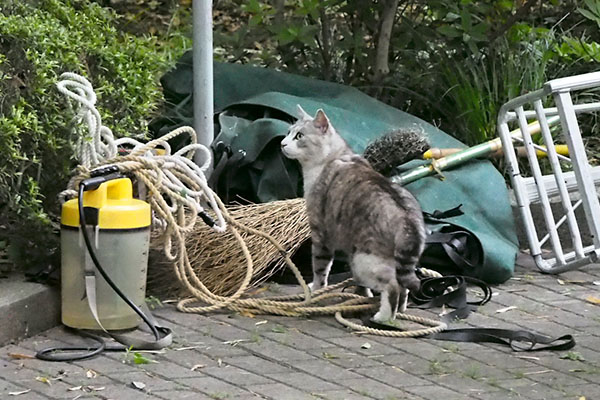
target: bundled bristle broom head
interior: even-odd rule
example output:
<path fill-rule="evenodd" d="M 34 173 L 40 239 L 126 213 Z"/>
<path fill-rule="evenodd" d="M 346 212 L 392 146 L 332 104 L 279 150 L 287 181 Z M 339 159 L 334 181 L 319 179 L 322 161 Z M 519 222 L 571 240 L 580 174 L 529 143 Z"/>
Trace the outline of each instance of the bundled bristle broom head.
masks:
<path fill-rule="evenodd" d="M 246 260 L 239 244 L 229 231 L 220 235 L 199 221 L 194 227 L 194 231 L 186 236 L 186 247 L 190 262 L 197 276 L 209 290 L 216 294 L 225 296 L 233 294 L 242 283 L 246 273 Z M 265 232 L 274 237 L 292 255 L 310 235 L 304 199 L 294 199 L 258 204 L 228 207 L 228 211 L 235 220 L 242 224 Z M 388 175 L 395 167 L 422 155 L 430 146 L 420 129 L 399 129 L 384 135 L 365 148 L 364 156 L 377 172 Z M 177 281 L 172 261 L 167 260 L 162 253 L 160 237 L 153 237 L 150 267 L 148 271 L 148 288 L 151 293 L 165 297 L 174 296 L 179 297 L 190 295 L 183 284 Z M 284 266 L 284 261 L 276 248 L 263 238 L 240 230 L 241 234 L 254 261 L 254 274 L 249 290 L 257 286 L 274 273 Z"/>
<path fill-rule="evenodd" d="M 388 176 L 394 168 L 416 158 L 421 158 L 423 153 L 429 149 L 430 145 L 422 130 L 417 128 L 406 128 L 396 130 L 384 135 L 371 143 L 367 146 L 363 154 L 364 158 L 368 161 L 375 170 L 384 175 Z"/>
<path fill-rule="evenodd" d="M 239 244 L 231 232 L 217 233 L 200 221 L 195 224 L 194 231 L 186 236 L 186 248 L 190 262 L 197 276 L 209 290 L 216 294 L 225 296 L 233 294 L 242 283 L 246 273 L 246 260 Z M 244 205 L 228 207 L 228 211 L 235 220 L 242 224 L 262 231 L 274 237 L 292 255 L 302 243 L 311 236 L 303 198 L 259 204 Z M 176 296 L 174 297 L 189 296 L 187 289 L 176 278 L 173 262 L 167 260 L 162 251 L 162 244 L 156 236 L 152 242 L 152 254 L 148 277 L 148 288 L 151 293 L 164 297 Z M 248 289 L 254 288 L 285 265 L 279 252 L 269 241 L 258 236 L 239 230 L 246 244 L 254 262 L 254 272 L 252 282 Z"/>

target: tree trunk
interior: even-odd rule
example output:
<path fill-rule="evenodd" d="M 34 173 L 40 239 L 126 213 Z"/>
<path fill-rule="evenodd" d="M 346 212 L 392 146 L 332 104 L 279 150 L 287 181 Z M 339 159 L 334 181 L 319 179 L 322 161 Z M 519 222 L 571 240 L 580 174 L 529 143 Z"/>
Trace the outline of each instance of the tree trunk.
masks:
<path fill-rule="evenodd" d="M 375 60 L 373 83 L 379 83 L 389 72 L 389 66 L 388 62 L 389 56 L 389 50 L 392 31 L 398 6 L 399 0 L 385 0 L 380 13 L 380 19 L 381 23 L 377 42 Z"/>

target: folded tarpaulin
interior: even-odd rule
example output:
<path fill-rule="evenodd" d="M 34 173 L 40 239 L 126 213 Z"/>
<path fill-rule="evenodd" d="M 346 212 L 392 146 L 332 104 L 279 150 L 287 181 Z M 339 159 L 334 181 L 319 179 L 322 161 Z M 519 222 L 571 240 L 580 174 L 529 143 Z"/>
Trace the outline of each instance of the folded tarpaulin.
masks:
<path fill-rule="evenodd" d="M 362 153 L 367 144 L 387 133 L 402 128 L 421 129 L 433 147 L 448 148 L 462 148 L 464 144 L 433 126 L 416 117 L 389 106 L 353 88 L 264 68 L 214 62 L 214 101 L 218 134 L 213 145 L 215 152 L 215 163 L 220 163 L 218 194 L 230 200 L 235 195 L 249 200 L 263 202 L 301 196 L 299 165 L 280 155 L 279 142 L 285 135 L 296 114 L 296 105 L 300 104 L 310 115 L 320 108 L 324 110 L 335 128 L 345 139 L 355 152 Z M 448 222 L 463 227 L 477 236 L 483 249 L 483 263 L 470 274 L 489 283 L 501 283 L 512 276 L 518 247 L 512 211 L 504 178 L 488 160 L 474 160 L 462 166 L 444 172 L 444 181 L 435 176 L 425 177 L 406 186 L 418 199 L 424 211 L 447 210 L 462 204 L 463 215 L 447 218 Z M 187 52 L 174 68 L 161 78 L 167 102 L 174 106 L 150 126 L 160 134 L 176 125 L 191 124 L 192 54 Z"/>

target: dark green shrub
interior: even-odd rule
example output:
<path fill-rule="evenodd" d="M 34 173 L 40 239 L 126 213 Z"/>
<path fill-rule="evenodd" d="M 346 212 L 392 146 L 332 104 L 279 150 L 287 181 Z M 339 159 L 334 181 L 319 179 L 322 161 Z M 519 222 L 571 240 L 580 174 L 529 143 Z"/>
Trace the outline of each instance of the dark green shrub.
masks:
<path fill-rule="evenodd" d="M 115 12 L 87 0 L 4 0 L 0 5 L 0 150 L 0 241 L 9 243 L 9 254 L 17 264 L 37 264 L 56 249 L 59 207 L 56 195 L 67 186 L 69 171 L 76 165 L 70 146 L 70 122 L 73 115 L 68 109 L 66 100 L 55 88 L 60 73 L 68 71 L 83 74 L 93 83 L 99 98 L 98 108 L 103 116 L 103 123 L 111 128 L 116 136 L 146 134 L 147 125 L 162 97 L 157 79 L 167 68 L 167 55 L 171 56 L 163 42 L 152 36 L 139 37 L 117 30 Z"/>

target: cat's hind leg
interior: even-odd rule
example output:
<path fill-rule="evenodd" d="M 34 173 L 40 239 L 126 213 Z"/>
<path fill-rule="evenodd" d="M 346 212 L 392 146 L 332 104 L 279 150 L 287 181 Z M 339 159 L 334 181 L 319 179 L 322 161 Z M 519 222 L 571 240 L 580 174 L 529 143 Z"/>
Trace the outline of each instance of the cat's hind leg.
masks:
<path fill-rule="evenodd" d="M 378 311 L 374 316 L 373 319 L 378 322 L 384 322 L 393 320 L 395 318 L 398 308 L 399 296 L 401 289 L 397 282 L 394 280 L 389 282 L 385 289 L 381 292 L 380 307 Z"/>
<path fill-rule="evenodd" d="M 312 251 L 312 260 L 313 280 L 311 284 L 309 284 L 311 291 L 315 291 L 327 286 L 329 273 L 333 262 L 333 254 L 324 246 L 318 245 L 313 238 Z"/>
<path fill-rule="evenodd" d="M 394 260 L 367 253 L 357 252 L 351 258 L 351 266 L 353 277 L 357 284 L 361 285 L 381 293 L 381 298 L 379 311 L 375 314 L 374 319 L 380 322 L 389 321 L 394 319 L 398 308 L 399 298 L 401 291 L 401 287 L 396 278 L 396 273 Z"/>

